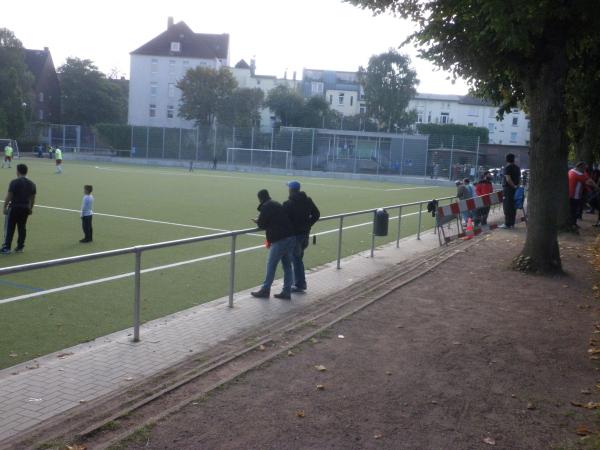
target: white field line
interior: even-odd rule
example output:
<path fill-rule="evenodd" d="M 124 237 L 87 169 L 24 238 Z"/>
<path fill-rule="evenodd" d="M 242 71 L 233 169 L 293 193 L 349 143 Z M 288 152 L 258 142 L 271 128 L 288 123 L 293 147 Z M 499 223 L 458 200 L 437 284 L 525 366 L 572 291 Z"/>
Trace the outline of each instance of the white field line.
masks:
<path fill-rule="evenodd" d="M 101 216 L 113 218 L 129 220 L 166 225 L 197 229 L 220 232 L 230 232 L 231 230 L 207 227 L 194 225 L 177 223 L 165 221 L 156 220 L 134 217 L 125 216 L 105 213 L 100 213 L 94 212 L 94 216 Z M 35 205 L 35 208 L 40 208 L 63 211 L 70 212 L 79 213 L 82 211 L 73 209 L 42 205 Z M 247 235 L 263 237 L 261 234 L 251 233 Z M 0 202 L 4 203 L 4 201 L 0 201 Z"/>
<path fill-rule="evenodd" d="M 78 288 L 117 280 L 134 276 L 135 272 L 129 272 L 121 274 L 69 285 L 21 295 L 0 300 L 0 304 L 9 303 L 37 297 Z M 219 258 L 229 256 L 230 252 L 221 253 L 193 259 L 145 269 L 141 270 L 141 274 L 174 268 L 198 262 L 210 260 Z M 252 251 L 264 248 L 264 245 L 259 245 L 236 250 L 236 254 Z M 370 225 L 374 222 L 370 221 L 362 223 L 343 227 L 343 231 L 364 226 Z M 315 233 L 314 235 L 319 236 L 338 232 L 338 228 Z M 406 217 L 420 214 L 419 211 L 402 215 L 402 217 Z M 390 220 L 397 220 L 397 217 L 391 217 Z"/>
<path fill-rule="evenodd" d="M 144 169 L 134 170 L 98 166 L 94 166 L 95 169 L 108 171 L 128 173 L 144 173 L 174 176 L 191 176 L 189 175 L 211 178 L 218 178 L 242 180 L 265 181 L 265 178 L 244 177 L 229 175 L 221 175 L 196 172 L 189 173 L 162 171 L 149 171 Z M 409 190 L 426 189 L 443 188 L 443 186 L 422 186 L 398 188 L 389 189 L 383 188 L 363 187 L 347 185 L 318 183 L 308 181 L 304 181 L 301 185 L 317 186 L 331 188 L 336 188 L 360 190 L 385 191 L 398 191 Z"/>

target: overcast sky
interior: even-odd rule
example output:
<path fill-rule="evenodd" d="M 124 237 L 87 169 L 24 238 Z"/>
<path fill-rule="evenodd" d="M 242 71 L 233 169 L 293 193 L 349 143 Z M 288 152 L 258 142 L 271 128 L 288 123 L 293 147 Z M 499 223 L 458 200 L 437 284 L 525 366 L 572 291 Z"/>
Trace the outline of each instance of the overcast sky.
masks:
<path fill-rule="evenodd" d="M 122 75 L 129 77 L 129 53 L 164 31 L 168 16 L 173 16 L 176 22 L 183 20 L 196 33 L 230 33 L 230 57 L 232 65 L 242 58 L 248 61 L 255 55 L 257 63 L 257 73 L 282 77 L 286 69 L 290 78 L 295 70 L 300 78 L 303 68 L 355 71 L 361 65 L 366 66 L 370 56 L 399 46 L 412 29 L 412 23 L 389 16 L 373 17 L 371 13 L 337 0 L 180 0 L 116 1 L 56 0 L 48 1 L 18 0 L 3 7 L 1 25 L 13 31 L 26 48 L 37 49 L 49 47 L 57 68 L 70 56 L 92 59 L 103 72 L 108 73 L 115 69 Z M 418 88 L 420 92 L 464 95 L 468 89 L 465 83 L 459 80 L 454 84 L 448 80 L 448 74 L 437 70 L 433 65 L 416 57 L 416 49 L 405 46 L 401 51 L 409 55 L 421 81 Z"/>

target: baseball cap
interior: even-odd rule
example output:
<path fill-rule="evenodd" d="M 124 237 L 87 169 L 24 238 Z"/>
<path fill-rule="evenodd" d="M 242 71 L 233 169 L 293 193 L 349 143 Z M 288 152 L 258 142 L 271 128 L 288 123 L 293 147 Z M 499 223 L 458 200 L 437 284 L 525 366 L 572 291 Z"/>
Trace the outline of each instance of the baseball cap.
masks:
<path fill-rule="evenodd" d="M 301 184 L 300 186 L 300 182 L 293 180 L 295 181 L 289 181 L 287 184 L 288 188 L 294 190 L 300 190 Z"/>

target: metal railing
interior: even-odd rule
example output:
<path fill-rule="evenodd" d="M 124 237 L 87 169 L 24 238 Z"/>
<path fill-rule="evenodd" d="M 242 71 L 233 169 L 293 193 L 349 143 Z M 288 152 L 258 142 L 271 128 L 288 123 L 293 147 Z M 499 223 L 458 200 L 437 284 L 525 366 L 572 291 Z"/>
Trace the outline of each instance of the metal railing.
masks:
<path fill-rule="evenodd" d="M 182 245 L 227 238 L 231 238 L 229 277 L 229 295 L 228 306 L 233 308 L 235 289 L 235 260 L 237 236 L 247 235 L 262 231 L 257 228 L 252 228 L 218 233 L 207 235 L 124 248 L 88 254 L 31 263 L 15 266 L 0 268 L 0 276 L 59 266 L 111 257 L 133 254 L 135 259 L 134 285 L 133 324 L 133 342 L 139 342 L 140 336 L 141 282 L 141 258 L 143 252 Z M 343 225 L 345 218 L 368 214 L 373 214 L 373 221 L 378 208 L 369 209 L 338 214 L 322 217 L 319 222 L 338 220 L 339 224 L 337 231 L 337 250 L 336 265 L 337 269 L 341 269 Z M 430 200 L 387 206 L 383 208 L 388 211 L 398 209 L 398 222 L 396 238 L 396 247 L 399 248 L 403 209 L 408 207 L 419 206 L 418 218 L 417 237 L 420 241 L 422 226 L 423 205 L 427 204 Z M 374 258 L 375 244 L 375 234 L 371 232 L 372 237 L 371 242 L 370 255 Z M 330 230 L 312 234 L 317 235 L 329 234 L 337 230 Z M 451 200 L 456 197 L 446 197 L 437 200 L 442 201 Z"/>

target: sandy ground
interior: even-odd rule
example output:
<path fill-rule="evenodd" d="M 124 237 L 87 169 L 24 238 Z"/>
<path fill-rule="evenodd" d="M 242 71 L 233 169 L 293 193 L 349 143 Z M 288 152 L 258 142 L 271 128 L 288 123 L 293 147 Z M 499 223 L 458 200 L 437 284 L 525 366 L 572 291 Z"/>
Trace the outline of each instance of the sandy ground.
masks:
<path fill-rule="evenodd" d="M 283 356 L 244 376 L 153 426 L 126 447 L 138 449 L 537 449 L 568 448 L 567 443 L 578 442 L 577 427 L 592 427 L 594 412 L 571 404 L 600 401 L 600 392 L 595 386 L 600 376 L 588 350 L 600 304 L 592 288 L 597 277 L 592 264 L 594 234 L 588 221 L 581 236 L 563 237 L 561 243 L 565 276 L 550 278 L 526 275 L 507 270 L 510 262 L 522 246 L 525 228 L 510 231 L 498 230 L 424 276 L 331 328 L 314 342 L 307 342 L 294 350 L 294 356 Z M 321 364 L 326 370 L 315 369 Z"/>

